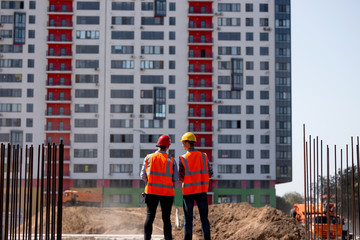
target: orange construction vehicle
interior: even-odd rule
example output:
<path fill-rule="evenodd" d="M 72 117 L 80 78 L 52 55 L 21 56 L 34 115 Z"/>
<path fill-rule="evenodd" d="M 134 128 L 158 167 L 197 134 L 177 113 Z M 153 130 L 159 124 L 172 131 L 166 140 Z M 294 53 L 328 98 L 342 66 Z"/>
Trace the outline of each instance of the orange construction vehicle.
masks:
<path fill-rule="evenodd" d="M 103 197 L 102 194 L 98 193 L 88 192 L 82 192 L 69 190 L 65 190 L 63 194 L 63 202 L 64 206 L 93 206 L 100 207 L 103 201 Z"/>
<path fill-rule="evenodd" d="M 294 204 L 294 209 L 291 210 L 290 215 L 295 218 L 299 222 L 305 224 L 306 218 L 307 218 L 308 223 L 311 223 L 311 232 L 317 236 L 322 237 L 322 239 L 328 239 L 327 233 L 328 227 L 328 219 L 327 212 L 329 209 L 329 217 L 330 235 L 329 239 L 343 239 L 342 237 L 344 234 L 342 227 L 343 224 L 339 216 L 336 216 L 334 212 L 334 204 L 328 204 L 330 205 L 324 204 L 325 205 L 317 204 L 310 204 L 306 206 L 307 208 L 305 212 L 305 204 Z"/>

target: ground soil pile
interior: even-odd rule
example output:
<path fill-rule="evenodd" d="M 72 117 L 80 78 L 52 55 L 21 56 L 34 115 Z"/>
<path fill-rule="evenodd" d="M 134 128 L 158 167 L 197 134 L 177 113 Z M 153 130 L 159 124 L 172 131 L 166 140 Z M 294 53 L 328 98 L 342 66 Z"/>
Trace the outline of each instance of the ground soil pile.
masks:
<path fill-rule="evenodd" d="M 273 240 L 277 239 L 286 240 L 291 240 L 304 239 L 304 230 L 303 226 L 279 210 L 269 207 L 255 208 L 246 203 L 232 203 L 230 204 L 215 204 L 209 206 L 209 219 L 211 226 L 212 239 L 216 240 L 220 240 L 224 239 L 229 240 Z M 146 216 L 146 208 L 124 208 L 104 209 L 92 207 L 65 207 L 63 210 L 63 233 L 70 234 L 143 234 L 143 226 Z M 194 240 L 198 240 L 202 239 L 201 226 L 196 206 L 194 212 L 195 217 L 194 222 Z M 162 224 L 160 206 L 153 226 L 153 234 L 162 234 Z M 173 229 L 174 240 L 183 239 L 183 229 Z M 182 208 L 178 208 L 180 217 L 180 223 L 184 222 Z M 175 206 L 172 213 L 172 219 L 173 227 L 175 227 Z"/>

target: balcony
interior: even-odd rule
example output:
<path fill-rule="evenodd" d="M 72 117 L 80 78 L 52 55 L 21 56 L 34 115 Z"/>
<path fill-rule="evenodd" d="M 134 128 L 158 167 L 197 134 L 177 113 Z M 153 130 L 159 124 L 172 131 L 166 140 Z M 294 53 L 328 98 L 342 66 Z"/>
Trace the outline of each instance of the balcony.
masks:
<path fill-rule="evenodd" d="M 71 58 L 73 54 L 72 51 L 67 52 L 63 53 L 65 52 L 59 52 L 47 51 L 46 54 L 48 58 L 69 58 L 69 57 Z"/>
<path fill-rule="evenodd" d="M 209 74 L 213 74 L 213 70 L 211 69 L 196 69 L 189 67 L 188 69 L 188 73 L 191 74 L 203 74 L 201 75 Z"/>
<path fill-rule="evenodd" d="M 65 36 L 67 37 L 59 36 L 55 37 L 53 36 L 49 36 L 48 38 L 47 36 L 47 40 L 48 42 L 57 43 L 68 43 L 66 44 L 72 43 L 73 39 L 72 40 L 72 36 Z"/>
<path fill-rule="evenodd" d="M 206 97 L 194 96 L 196 97 L 189 97 L 188 100 L 189 103 L 204 104 L 212 104 L 213 102 L 213 98 L 212 96 Z"/>
<path fill-rule="evenodd" d="M 211 45 L 215 42 L 214 41 L 212 37 L 195 39 L 193 37 L 189 37 L 188 40 L 189 45 Z"/>
<path fill-rule="evenodd" d="M 214 14 L 214 13 L 213 9 L 206 9 L 196 8 L 198 9 L 189 8 L 188 13 L 189 16 L 195 15 L 208 16 L 206 15 L 210 16 Z"/>
<path fill-rule="evenodd" d="M 197 58 L 202 59 L 212 59 L 213 57 L 213 52 L 204 52 L 206 53 L 201 52 L 193 53 L 194 52 L 189 52 L 188 54 L 188 58 L 195 59 Z"/>
<path fill-rule="evenodd" d="M 213 82 L 207 82 L 195 81 L 193 82 L 189 82 L 188 84 L 188 88 L 197 88 L 212 89 L 213 87 Z"/>
<path fill-rule="evenodd" d="M 210 111 L 203 113 L 204 112 L 200 113 L 195 113 L 188 111 L 188 118 L 211 118 L 213 117 L 213 113 L 214 112 Z"/>
<path fill-rule="evenodd" d="M 57 8 L 54 6 L 50 6 L 52 7 L 48 7 L 47 12 L 48 10 L 48 14 L 72 14 L 73 12 L 73 8 L 71 6 L 61 7 L 62 8 L 58 7 Z"/>
<path fill-rule="evenodd" d="M 49 22 L 47 22 L 47 28 L 64 28 L 62 29 L 66 28 L 64 29 L 69 28 L 73 28 L 73 22 L 65 22 L 67 23 L 59 22 L 60 23 L 51 21 Z"/>
<path fill-rule="evenodd" d="M 67 88 L 71 88 L 72 86 L 71 82 L 67 83 L 59 83 L 61 82 L 56 83 L 47 81 L 46 83 L 46 87 L 49 88 L 62 88 L 66 89 Z"/>
<path fill-rule="evenodd" d="M 56 67 L 46 66 L 46 71 L 49 72 L 72 72 L 72 67 Z"/>
<path fill-rule="evenodd" d="M 71 102 L 72 98 L 71 100 L 71 96 L 59 97 L 54 97 L 46 96 L 45 99 L 45 101 L 52 102 L 56 101 L 57 102 Z"/>
<path fill-rule="evenodd" d="M 204 134 L 209 133 L 213 133 L 214 131 L 212 126 L 210 127 L 188 127 L 188 131 L 191 132 L 197 133 L 200 134 L 200 133 Z"/>
<path fill-rule="evenodd" d="M 57 127 L 45 126 L 45 131 L 50 132 L 55 132 L 53 133 L 60 132 L 71 132 L 71 128 L 70 126 L 68 127 L 59 127 L 59 126 Z"/>
<path fill-rule="evenodd" d="M 211 141 L 210 143 L 204 142 L 196 142 L 195 144 L 195 148 L 200 149 L 209 149 L 213 148 L 213 142 Z"/>
<path fill-rule="evenodd" d="M 213 30 L 214 27 L 212 23 L 204 23 L 206 24 L 200 23 L 189 23 L 188 25 L 188 29 L 193 30 L 202 31 L 200 30 L 210 31 L 208 30 Z"/>
<path fill-rule="evenodd" d="M 46 111 L 45 112 L 45 116 L 49 118 L 69 118 L 71 117 L 71 113 L 57 113 Z"/>

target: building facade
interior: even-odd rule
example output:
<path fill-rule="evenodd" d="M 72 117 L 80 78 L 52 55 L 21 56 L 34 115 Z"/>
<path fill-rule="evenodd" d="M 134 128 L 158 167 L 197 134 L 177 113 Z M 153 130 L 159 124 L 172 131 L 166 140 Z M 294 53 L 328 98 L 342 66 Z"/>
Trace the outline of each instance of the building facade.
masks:
<path fill-rule="evenodd" d="M 168 134 L 172 141 L 170 152 L 176 159 L 184 153 L 180 140 L 183 133 L 190 131 L 195 133 L 197 138 L 196 148 L 207 153 L 214 169 L 214 175 L 210 184 L 209 201 L 213 203 L 234 202 L 249 202 L 255 206 L 275 205 L 275 184 L 292 181 L 291 110 L 291 55 L 290 0 L 189 0 L 185 1 L 171 0 L 81 0 L 49 0 L 45 1 L 1 1 L 0 50 L 0 142 L 24 145 L 64 142 L 65 147 L 64 188 L 97 191 L 104 193 L 104 206 L 137 206 L 142 204 L 140 195 L 144 187 L 139 175 L 143 158 L 155 150 L 156 140 L 162 134 Z M 181 205 L 181 184 L 177 183 L 175 204 Z"/>

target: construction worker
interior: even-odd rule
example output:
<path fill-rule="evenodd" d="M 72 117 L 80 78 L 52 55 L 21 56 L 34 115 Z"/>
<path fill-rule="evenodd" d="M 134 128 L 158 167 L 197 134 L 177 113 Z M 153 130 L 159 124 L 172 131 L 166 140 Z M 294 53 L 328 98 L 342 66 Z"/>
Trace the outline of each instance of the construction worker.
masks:
<path fill-rule="evenodd" d="M 145 202 L 147 205 L 147 215 L 144 227 L 144 240 L 150 240 L 151 238 L 153 228 L 152 227 L 155 218 L 157 206 L 160 202 L 162 212 L 163 228 L 164 236 L 165 240 L 172 240 L 172 228 L 170 218 L 172 206 L 174 199 L 174 184 L 178 179 L 178 171 L 176 162 L 173 158 L 168 156 L 167 151 L 171 143 L 170 137 L 167 135 L 163 135 L 158 138 L 157 145 L 158 149 L 156 152 L 149 154 L 145 157 L 140 175 L 146 184 L 145 189 Z"/>
<path fill-rule="evenodd" d="M 181 140 L 183 147 L 187 152 L 183 155 L 179 157 L 179 180 L 182 181 L 183 205 L 185 220 L 185 233 L 184 240 L 192 240 L 193 214 L 194 201 L 196 202 L 200 215 L 201 224 L 204 240 L 211 240 L 210 231 L 210 226 L 208 218 L 208 208 L 207 195 L 209 184 L 209 178 L 212 177 L 213 172 L 208 160 L 206 153 L 198 151 L 194 148 L 196 138 L 194 134 L 189 131 L 182 136 Z"/>

